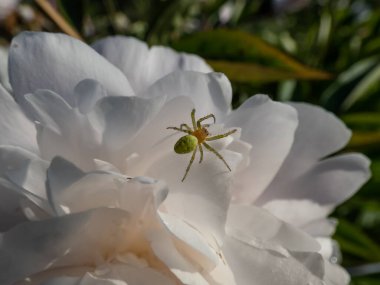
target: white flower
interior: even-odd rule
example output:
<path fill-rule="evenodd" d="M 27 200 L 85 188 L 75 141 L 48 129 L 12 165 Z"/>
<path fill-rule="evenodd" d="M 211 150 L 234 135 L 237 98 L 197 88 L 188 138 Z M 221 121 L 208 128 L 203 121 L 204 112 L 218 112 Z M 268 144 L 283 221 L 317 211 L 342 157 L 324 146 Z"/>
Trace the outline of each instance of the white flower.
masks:
<path fill-rule="evenodd" d="M 224 75 L 212 72 L 200 57 L 178 53 L 163 47 L 148 49 L 145 44 L 135 39 L 120 37 L 105 39 L 94 44 L 95 51 L 78 41 L 63 35 L 40 33 L 23 33 L 12 41 L 9 61 L 10 81 L 16 102 L 0 85 L 0 144 L 1 226 L 0 251 L 0 284 L 65 284 L 303 284 L 347 284 L 349 278 L 343 270 L 326 259 L 331 256 L 331 244 L 322 250 L 313 236 L 330 243 L 332 225 L 326 217 L 336 204 L 351 196 L 368 177 L 368 160 L 360 154 L 346 154 L 326 159 L 322 159 L 345 145 L 350 133 L 337 118 L 319 108 L 300 103 L 290 105 L 274 102 L 262 95 L 252 97 L 234 112 L 230 107 L 232 94 L 230 83 Z M 197 118 L 213 112 L 219 123 L 209 129 L 214 132 L 235 128 L 240 132 L 213 144 L 232 168 L 232 173 L 211 153 L 206 153 L 202 164 L 194 163 L 185 181 L 180 182 L 190 157 L 173 153 L 173 147 L 179 136 L 166 128 L 190 121 L 190 112 L 195 106 Z"/>

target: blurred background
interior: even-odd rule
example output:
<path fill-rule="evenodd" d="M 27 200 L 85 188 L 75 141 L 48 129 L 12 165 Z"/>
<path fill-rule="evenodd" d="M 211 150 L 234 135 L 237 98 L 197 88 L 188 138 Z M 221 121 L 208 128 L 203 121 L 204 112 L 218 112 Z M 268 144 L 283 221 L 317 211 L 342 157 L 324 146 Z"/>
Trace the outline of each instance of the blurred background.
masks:
<path fill-rule="evenodd" d="M 13 36 L 23 30 L 38 30 L 54 32 L 64 32 L 90 43 L 99 38 L 116 34 L 136 36 L 152 45 L 167 45 L 177 50 L 200 54 L 217 71 L 224 72 L 232 82 L 234 92 L 233 103 L 236 108 L 250 96 L 257 93 L 264 93 L 279 101 L 304 101 L 320 105 L 336 114 L 353 130 L 352 141 L 343 151 L 361 151 L 372 159 L 373 178 L 352 198 L 339 207 L 331 217 L 339 222 L 334 238 L 339 242 L 342 253 L 342 263 L 353 276 L 352 285 L 380 285 L 380 36 L 380 1 L 374 0 L 197 0 L 59 0 L 54 1 L 40 0 L 32 1 L 0 0 L 0 53 L 4 54 Z M 0 81 L 4 82 L 4 70 L 7 62 L 0 62 Z"/>

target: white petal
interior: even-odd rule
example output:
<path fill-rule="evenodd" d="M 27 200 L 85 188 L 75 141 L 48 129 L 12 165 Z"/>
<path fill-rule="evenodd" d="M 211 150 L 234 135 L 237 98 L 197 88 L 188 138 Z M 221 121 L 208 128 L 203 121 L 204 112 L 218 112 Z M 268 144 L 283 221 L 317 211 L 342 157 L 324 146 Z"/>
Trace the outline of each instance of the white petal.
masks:
<path fill-rule="evenodd" d="M 353 195 L 370 177 L 369 168 L 370 161 L 363 155 L 359 154 L 345 154 L 320 161 L 314 168 L 304 175 L 303 179 L 298 183 L 294 196 L 296 198 L 310 198 L 322 204 L 339 204 Z M 306 193 L 300 193 L 298 189 L 307 189 Z"/>
<path fill-rule="evenodd" d="M 100 268 L 92 272 L 88 272 L 82 276 L 76 277 L 59 277 L 50 279 L 42 283 L 41 285 L 149 285 L 153 284 L 162 285 L 175 285 L 173 278 L 168 278 L 161 273 L 149 267 L 142 268 L 138 268 L 124 264 L 107 264 L 104 268 Z"/>
<path fill-rule="evenodd" d="M 168 229 L 178 240 L 175 240 L 177 247 L 181 247 L 181 253 L 185 255 L 190 260 L 199 266 L 202 266 L 204 270 L 208 271 L 216 266 L 219 262 L 219 257 L 215 249 L 217 246 L 214 240 L 207 241 L 201 232 L 197 231 L 196 228 L 192 227 L 180 219 L 175 216 L 169 214 L 161 213 L 160 212 L 160 216 L 164 224 Z"/>
<path fill-rule="evenodd" d="M 10 182 L 0 177 L 0 232 L 8 230 L 14 226 L 22 222 L 26 221 L 26 218 L 22 211 L 20 204 L 20 200 L 21 201 L 24 195 L 20 194 Z"/>
<path fill-rule="evenodd" d="M 226 227 L 226 231 L 229 236 L 247 243 L 253 243 L 259 246 L 276 249 L 278 246 L 294 251 L 317 251 L 321 248 L 316 240 L 289 224 L 285 223 L 273 216 L 265 210 L 256 207 L 250 206 L 232 205 L 229 209 Z"/>
<path fill-rule="evenodd" d="M 217 123 L 229 112 L 232 98 L 232 92 L 231 85 L 226 76 L 220 73 L 210 73 L 206 74 L 192 71 L 176 71 L 160 79 L 142 93 L 137 94 L 140 96 L 147 97 L 166 96 L 168 100 L 178 96 L 186 96 L 191 98 L 195 106 L 196 112 L 196 117 L 199 118 L 208 114 L 213 113 L 216 117 Z M 191 112 L 191 110 L 184 110 L 184 112 Z"/>
<path fill-rule="evenodd" d="M 156 231 L 150 235 L 151 246 L 154 253 L 170 270 L 183 284 L 194 285 L 207 285 L 209 284 L 200 273 L 197 268 L 179 252 L 177 250 L 171 238 L 163 231 Z"/>
<path fill-rule="evenodd" d="M 262 206 L 262 207 L 270 212 L 278 218 L 297 227 L 301 227 L 306 225 L 314 221 L 327 217 L 331 212 L 333 210 L 332 207 L 320 205 L 310 200 L 296 200 L 286 199 L 282 200 L 278 199 L 279 200 L 272 200 Z"/>
<path fill-rule="evenodd" d="M 207 73 L 213 71 L 199 56 L 182 53 L 178 53 L 169 48 L 163 47 L 154 47 L 150 50 L 144 42 L 131 37 L 125 37 L 117 36 L 115 37 L 109 37 L 98 41 L 93 44 L 93 48 L 121 70 L 129 80 L 135 92 L 140 92 L 144 90 L 157 80 L 176 70 L 189 70 Z"/>
<path fill-rule="evenodd" d="M 176 133 L 171 130 L 167 130 L 167 127 L 172 126 L 176 126 L 190 119 L 190 113 L 193 107 L 193 106 L 189 98 L 183 97 L 178 97 L 171 100 L 165 104 L 156 116 L 152 118 L 133 140 L 126 145 L 127 156 L 131 158 L 127 162 L 126 173 L 133 176 L 141 175 L 142 173 L 146 173 L 147 169 L 159 158 L 169 150 L 172 150 L 175 142 L 174 136 L 178 136 L 178 132 Z M 169 139 L 167 137 L 171 135 Z"/>
<path fill-rule="evenodd" d="M 102 263 L 109 255 L 109 253 L 125 249 L 126 245 L 124 239 L 128 235 L 127 230 L 128 219 L 124 211 L 113 209 L 98 209 L 93 211 L 84 212 L 59 218 L 55 218 L 37 222 L 28 222 L 15 227 L 9 231 L 1 234 L 0 239 L 0 277 L 1 284 L 14 284 L 15 281 L 23 279 L 28 276 L 46 270 L 50 270 L 61 267 L 70 266 L 74 267 L 98 262 Z"/>
<path fill-rule="evenodd" d="M 113 172 L 117 173 L 120 172 L 114 165 L 106 161 L 105 161 L 98 159 L 94 159 L 95 169 L 95 170 L 99 170 L 104 171 Z"/>
<path fill-rule="evenodd" d="M 327 262 L 325 264 L 325 274 L 326 284 L 329 285 L 348 285 L 350 282 L 350 277 L 349 275 L 341 266 Z"/>
<path fill-rule="evenodd" d="M 48 89 L 61 95 L 71 106 L 74 103 L 73 96 L 74 87 L 84 79 L 94 79 L 101 83 L 111 94 L 130 95 L 133 93 L 128 81 L 119 69 L 115 67 L 89 47 L 82 42 L 62 34 L 23 32 L 13 39 L 10 50 L 9 68 L 10 74 L 10 79 L 16 99 L 22 106 L 24 102 L 23 96 L 28 93 L 32 93 L 38 89 Z"/>
<path fill-rule="evenodd" d="M 11 87 L 9 82 L 8 67 L 8 49 L 0 46 L 0 86 L 2 85 L 5 89 L 10 90 L 11 90 Z"/>
<path fill-rule="evenodd" d="M 125 284 L 130 285 L 150 285 L 154 284 L 161 285 L 175 285 L 177 280 L 171 276 L 171 278 L 152 268 L 147 267 L 139 268 L 132 266 L 115 264 L 115 265 L 108 266 L 106 270 L 103 270 L 107 273 L 103 274 L 96 274 L 104 280 L 120 280 L 125 281 Z M 98 283 L 87 283 L 79 283 L 79 285 L 90 285 Z M 124 283 L 109 283 L 111 284 L 120 285 Z M 109 284 L 107 283 L 99 283 L 100 284 Z"/>
<path fill-rule="evenodd" d="M 0 146 L 0 161 L 2 162 L 0 165 L 0 175 L 6 178 L 13 183 L 18 186 L 21 191 L 30 198 L 36 198 L 36 201 L 42 201 L 46 200 L 46 196 L 44 184 L 46 177 L 46 171 L 48 164 L 47 162 L 42 160 L 34 154 L 21 148 L 13 146 Z"/>
<path fill-rule="evenodd" d="M 335 219 L 331 218 L 321 218 L 321 219 L 311 222 L 303 226 L 302 225 L 302 230 L 308 233 L 313 236 L 318 237 L 330 237 L 335 231 L 335 227 L 336 229 L 337 222 Z"/>
<path fill-rule="evenodd" d="M 273 199 L 309 199 L 321 204 L 336 204 L 340 203 L 348 198 L 358 190 L 369 178 L 369 162 L 367 158 L 362 155 L 356 154 L 346 154 L 322 160 L 326 156 L 342 148 L 347 142 L 350 136 L 350 132 L 343 124 L 343 123 L 332 114 L 319 107 L 306 104 L 296 103 L 291 105 L 296 108 L 299 115 L 299 126 L 297 129 L 294 144 L 289 154 L 278 173 L 261 197 L 256 201 L 259 205 Z"/>
<path fill-rule="evenodd" d="M 266 201 L 275 196 L 279 199 L 283 198 L 294 199 L 309 199 L 323 205 L 336 205 L 351 197 L 370 176 L 369 169 L 369 161 L 364 155 L 352 153 L 354 154 L 345 154 L 329 158 L 315 163 L 308 169 L 304 169 L 301 175 L 292 181 L 286 180 L 280 183 L 277 178 L 270 187 L 267 194 L 266 191 L 259 202 Z M 273 192 L 281 186 L 281 191 L 275 193 Z M 281 172 L 281 178 L 284 174 L 285 170 Z"/>
<path fill-rule="evenodd" d="M 259 285 L 270 284 L 293 285 L 303 285 L 307 284 L 314 285 L 324 285 L 321 279 L 313 274 L 314 270 L 318 271 L 323 263 L 322 257 L 316 253 L 309 253 L 309 263 L 307 267 L 301 262 L 291 256 L 285 257 L 269 251 L 249 246 L 232 238 L 226 238 L 223 249 L 227 262 L 231 267 L 238 285 Z M 308 267 L 314 269 L 311 271 Z"/>
<path fill-rule="evenodd" d="M 289 105 L 295 107 L 298 113 L 299 125 L 297 129 L 293 147 L 290 155 L 296 155 L 304 160 L 308 160 L 312 159 L 316 160 L 324 157 L 340 149 L 347 144 L 351 136 L 351 132 L 333 113 L 329 112 L 318 106 L 314 106 L 306 103 L 293 103 Z M 297 165 L 297 168 L 301 168 L 303 165 Z"/>
<path fill-rule="evenodd" d="M 221 161 L 212 153 L 205 152 L 204 161 L 198 165 L 198 157 L 191 168 L 187 177 L 182 183 L 181 180 L 184 174 L 190 159 L 190 155 L 179 155 L 170 150 L 168 153 L 154 163 L 148 171 L 151 177 L 159 177 L 167 182 L 170 190 L 168 197 L 164 204 L 168 212 L 179 217 L 185 221 L 199 229 L 207 238 L 214 237 L 220 244 L 224 235 L 224 226 L 227 213 L 227 209 L 230 202 L 230 195 L 229 188 L 232 178 L 232 174 Z M 220 152 L 233 171 L 242 159 L 240 154 L 225 150 Z"/>
<path fill-rule="evenodd" d="M 337 246 L 335 241 L 334 241 L 330 238 L 317 238 L 317 240 L 321 246 L 321 248 L 319 252 L 326 260 L 331 260 L 330 257 L 334 258 L 333 256 L 335 247 Z M 336 262 L 339 260 L 335 260 Z"/>
<path fill-rule="evenodd" d="M 140 177 L 129 179 L 122 175 L 99 171 L 85 173 L 69 162 L 57 156 L 53 160 L 48 170 L 47 181 L 47 187 L 48 195 L 53 207 L 59 215 L 63 215 L 67 212 L 72 213 L 79 212 L 100 207 L 120 208 L 131 214 L 136 220 L 141 218 L 145 211 L 150 207 L 154 213 L 167 195 L 167 190 L 164 184 L 156 180 Z"/>
<path fill-rule="evenodd" d="M 250 162 L 250 151 L 252 150 L 252 146 L 250 144 L 239 139 L 234 139 L 233 141 L 228 147 L 229 150 L 237 152 L 242 154 L 243 158 L 242 162 L 240 164 L 237 169 L 237 172 L 239 172 L 243 170 L 249 166 Z"/>
<path fill-rule="evenodd" d="M 35 153 L 38 153 L 38 149 L 36 141 L 36 131 L 33 123 L 28 120 L 10 94 L 0 85 L 0 144 L 5 145 L 9 144 L 10 145 L 19 146 Z"/>
<path fill-rule="evenodd" d="M 214 71 L 206 63 L 203 59 L 196 55 L 189 54 L 185 53 L 179 53 L 169 48 L 161 46 L 155 46 L 150 49 L 149 55 L 147 59 L 148 75 L 151 83 L 172 72 L 179 70 L 186 70 L 200 72 L 204 73 L 208 73 Z"/>
<path fill-rule="evenodd" d="M 90 79 L 85 79 L 80 82 L 75 86 L 74 91 L 75 101 L 75 105 L 83 115 L 84 114 L 88 113 L 95 105 L 98 100 L 102 98 L 107 96 L 107 92 L 101 84 L 94 80 Z"/>
<path fill-rule="evenodd" d="M 119 152 L 124 148 L 129 148 L 128 143 L 131 139 L 135 137 L 142 127 L 152 119 L 162 107 L 162 106 L 166 97 L 162 96 L 150 99 L 140 98 L 135 96 L 127 97 L 120 97 L 112 96 L 101 99 L 97 102 L 93 110 L 88 115 L 93 126 L 99 126 L 102 137 L 102 146 L 107 154 L 108 155 L 107 160 L 119 167 L 127 156 L 123 156 L 124 152 Z"/>
<path fill-rule="evenodd" d="M 46 90 L 39 90 L 34 94 L 29 94 L 25 96 L 29 107 L 30 115 L 37 121 L 38 141 L 41 155 L 44 159 L 49 160 L 58 155 L 70 160 L 84 169 L 90 169 L 94 168 L 93 159 L 100 156 L 100 142 L 99 133 L 92 126 L 86 117 L 78 112 L 78 110 L 72 108 L 56 93 Z"/>
<path fill-rule="evenodd" d="M 107 279 L 99 278 L 90 273 L 88 273 L 83 276 L 79 277 L 61 277 L 53 278 L 41 283 L 41 285 L 130 285 L 125 282 L 121 280 Z"/>
<path fill-rule="evenodd" d="M 233 191 L 235 202 L 248 204 L 252 203 L 265 189 L 269 184 L 280 168 L 290 150 L 293 143 L 294 135 L 298 123 L 296 110 L 285 104 L 274 102 L 264 95 L 256 95 L 247 100 L 240 108 L 230 114 L 226 119 L 225 126 L 229 128 L 238 127 L 242 128 L 241 139 L 252 145 L 252 149 L 250 155 L 250 167 L 236 175 Z"/>
<path fill-rule="evenodd" d="M 60 130 L 64 125 L 67 128 L 71 127 L 67 125 L 73 122 L 67 122 L 67 120 L 71 115 L 72 109 L 68 103 L 59 95 L 49 90 L 36 90 L 35 94 L 26 94 L 25 96 L 26 102 L 28 106 L 29 112 L 33 120 L 37 121 L 45 126 L 49 126 L 54 132 L 61 133 Z"/>
<path fill-rule="evenodd" d="M 235 285 L 233 276 L 229 268 L 223 261 L 221 256 L 219 248 L 214 239 L 205 239 L 202 233 L 192 226 L 177 217 L 163 213 L 159 213 L 165 225 L 173 236 L 169 237 L 164 231 L 154 233 L 151 237 L 153 249 L 157 255 L 184 284 L 216 284 Z"/>
<path fill-rule="evenodd" d="M 148 68 L 159 68 L 154 66 L 150 67 L 146 67 L 146 61 L 149 51 L 148 47 L 146 43 L 134 38 L 130 37 L 114 36 L 116 37 L 108 37 L 95 42 L 92 46 L 94 49 L 122 71 L 128 79 L 134 91 L 137 92 L 146 88 L 150 85 L 147 76 L 147 72 Z"/>

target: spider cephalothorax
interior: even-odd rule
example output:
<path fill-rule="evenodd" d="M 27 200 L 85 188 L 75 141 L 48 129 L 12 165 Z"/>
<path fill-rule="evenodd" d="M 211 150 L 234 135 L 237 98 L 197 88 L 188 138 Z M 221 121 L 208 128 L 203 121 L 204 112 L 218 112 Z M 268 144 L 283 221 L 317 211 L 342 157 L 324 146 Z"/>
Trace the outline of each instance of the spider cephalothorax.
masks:
<path fill-rule="evenodd" d="M 210 114 L 201 118 L 196 121 L 195 116 L 195 109 L 193 109 L 191 113 L 191 117 L 192 123 L 193 128 L 190 128 L 186 123 L 181 124 L 179 128 L 177 127 L 169 127 L 166 129 L 171 129 L 186 133 L 188 134 L 179 139 L 176 143 L 174 147 L 174 151 L 179 154 L 193 153 L 182 180 L 183 182 L 186 177 L 195 158 L 198 147 L 200 152 L 200 158 L 199 163 L 201 163 L 203 159 L 203 150 L 202 145 L 208 150 L 216 155 L 222 161 L 231 172 L 231 169 L 227 163 L 222 156 L 216 150 L 206 143 L 206 141 L 212 141 L 220 139 L 225 137 L 236 132 L 236 128 L 226 133 L 212 136 L 209 136 L 208 128 L 209 124 L 202 125 L 201 122 L 213 117 L 214 124 L 216 120 L 214 115 Z"/>

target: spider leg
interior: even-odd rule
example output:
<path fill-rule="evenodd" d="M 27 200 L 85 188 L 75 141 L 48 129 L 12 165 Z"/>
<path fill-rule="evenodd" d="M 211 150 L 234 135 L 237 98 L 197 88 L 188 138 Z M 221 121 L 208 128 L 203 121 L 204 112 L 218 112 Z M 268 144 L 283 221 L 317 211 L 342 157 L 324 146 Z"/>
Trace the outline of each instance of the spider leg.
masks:
<path fill-rule="evenodd" d="M 209 137 L 208 137 L 204 140 L 208 141 L 211 141 L 220 139 L 228 136 L 236 132 L 237 130 L 235 129 L 233 130 L 232 130 L 226 133 L 222 134 Z"/>
<path fill-rule="evenodd" d="M 195 131 L 197 128 L 195 117 L 195 109 L 192 109 L 191 116 L 193 128 Z"/>
<path fill-rule="evenodd" d="M 189 163 L 187 167 L 183 178 L 182 177 L 182 182 L 184 181 L 188 173 L 193 162 L 195 158 L 196 150 L 197 152 L 197 146 L 194 150 Z"/>
<path fill-rule="evenodd" d="M 198 144 L 200 152 L 200 158 L 199 162 L 200 164 L 203 160 L 203 149 L 201 144 Z"/>
<path fill-rule="evenodd" d="M 215 125 L 216 120 L 215 116 L 212 114 L 208 114 L 210 115 L 207 115 L 199 119 L 198 118 L 197 125 L 197 126 L 199 130 L 202 126 L 201 127 L 201 122 L 210 118 L 213 118 L 214 122 Z"/>
<path fill-rule="evenodd" d="M 192 131 L 190 127 L 186 124 L 185 125 L 184 123 L 180 125 L 180 129 L 183 130 L 184 127 L 185 129 L 186 127 L 187 131 Z"/>
<path fill-rule="evenodd" d="M 191 131 L 184 130 L 180 128 L 174 127 L 168 127 L 165 129 L 171 129 L 182 132 L 189 134 L 191 134 Z"/>
<path fill-rule="evenodd" d="M 206 148 L 207 149 L 211 152 L 212 152 L 220 159 L 221 159 L 228 169 L 230 172 L 231 170 L 231 169 L 227 163 L 224 159 L 221 154 L 220 154 L 213 148 L 209 145 L 207 143 L 203 142 L 203 144 Z"/>

